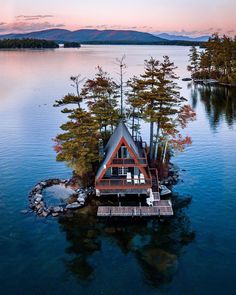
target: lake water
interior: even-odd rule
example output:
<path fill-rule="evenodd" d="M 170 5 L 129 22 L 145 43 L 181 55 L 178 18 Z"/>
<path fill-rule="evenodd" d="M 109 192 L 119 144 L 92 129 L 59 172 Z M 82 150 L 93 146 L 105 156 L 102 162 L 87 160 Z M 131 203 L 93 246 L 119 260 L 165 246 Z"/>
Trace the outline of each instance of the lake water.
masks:
<path fill-rule="evenodd" d="M 96 66 L 100 65 L 113 76 L 117 78 L 115 60 L 125 54 L 127 63 L 126 78 L 142 72 L 144 60 L 152 56 L 158 58 L 168 54 L 178 67 L 178 74 L 182 78 L 190 75 L 186 71 L 189 47 L 161 46 L 84 46 L 79 49 L 66 49 L 39 51 L 0 51 L 0 58 L 0 294 L 6 295 L 51 294 L 220 294 L 235 294 L 236 260 L 236 91 L 223 88 L 205 88 L 201 86 L 195 87 L 188 83 L 180 81 L 181 91 L 197 112 L 197 120 L 189 125 L 185 133 L 191 135 L 194 144 L 183 153 L 177 155 L 173 161 L 180 167 L 182 181 L 174 187 L 175 217 L 169 221 L 160 223 L 154 220 L 134 220 L 118 222 L 112 220 L 105 222 L 98 221 L 92 211 L 67 219 L 37 218 L 32 214 L 23 215 L 20 211 L 28 206 L 27 194 L 38 180 L 54 177 L 69 178 L 72 172 L 62 163 L 56 162 L 52 139 L 59 131 L 59 125 L 66 120 L 57 108 L 52 107 L 54 101 L 71 90 L 69 77 L 80 73 L 87 78 L 93 76 Z M 143 137 L 148 140 L 148 132 L 144 128 Z"/>

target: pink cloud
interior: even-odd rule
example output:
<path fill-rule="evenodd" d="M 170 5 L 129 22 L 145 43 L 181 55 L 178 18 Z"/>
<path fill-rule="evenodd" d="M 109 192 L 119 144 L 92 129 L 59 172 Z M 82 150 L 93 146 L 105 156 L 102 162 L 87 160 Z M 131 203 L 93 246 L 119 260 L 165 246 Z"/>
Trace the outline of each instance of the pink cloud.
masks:
<path fill-rule="evenodd" d="M 19 21 L 15 21 L 17 22 L 7 23 L 0 23 L 0 32 L 3 33 L 18 33 L 36 31 L 52 28 L 55 28 L 64 27 L 64 24 L 56 23 L 56 24 L 48 22 L 35 22 Z"/>

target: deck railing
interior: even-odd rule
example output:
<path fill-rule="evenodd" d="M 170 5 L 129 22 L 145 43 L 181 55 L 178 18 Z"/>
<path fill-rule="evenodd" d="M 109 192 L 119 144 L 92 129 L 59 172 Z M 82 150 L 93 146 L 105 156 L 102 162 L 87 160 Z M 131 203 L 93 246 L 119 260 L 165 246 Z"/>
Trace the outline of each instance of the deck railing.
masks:
<path fill-rule="evenodd" d="M 115 165 L 134 165 L 135 163 L 134 159 L 132 158 L 115 158 L 112 160 L 112 164 Z M 143 158 L 139 158 L 137 159 L 140 164 L 147 165 L 148 161 L 147 163 L 147 158 L 145 157 Z"/>
<path fill-rule="evenodd" d="M 144 187 L 145 188 L 152 185 L 150 184 L 152 183 L 151 179 L 145 179 L 139 180 L 141 179 L 135 179 L 131 178 L 131 179 L 124 178 L 122 179 L 103 179 L 99 181 L 96 181 L 96 186 L 103 187 L 121 187 L 119 188 L 126 187 L 133 187 L 140 188 Z"/>

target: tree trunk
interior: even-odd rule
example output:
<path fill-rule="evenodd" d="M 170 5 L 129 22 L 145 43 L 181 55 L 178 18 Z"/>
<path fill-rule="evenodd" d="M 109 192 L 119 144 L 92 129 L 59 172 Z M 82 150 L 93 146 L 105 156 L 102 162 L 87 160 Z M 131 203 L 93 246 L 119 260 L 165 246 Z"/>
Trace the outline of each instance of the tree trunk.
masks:
<path fill-rule="evenodd" d="M 156 139 L 154 147 L 154 160 L 157 160 L 158 152 L 159 140 L 160 126 L 159 128 L 160 124 L 158 122 L 157 126 Z"/>
<path fill-rule="evenodd" d="M 153 131 L 154 127 L 154 123 L 152 122 L 150 122 L 150 152 L 149 157 L 151 162 L 153 159 L 153 133 L 154 133 Z"/>
<path fill-rule="evenodd" d="M 164 163 L 165 161 L 167 151 L 168 141 L 166 141 L 164 149 L 163 160 L 162 162 Z"/>
<path fill-rule="evenodd" d="M 135 114 L 135 108 L 133 108 L 133 112 L 132 121 L 132 137 L 134 137 L 134 128 Z"/>

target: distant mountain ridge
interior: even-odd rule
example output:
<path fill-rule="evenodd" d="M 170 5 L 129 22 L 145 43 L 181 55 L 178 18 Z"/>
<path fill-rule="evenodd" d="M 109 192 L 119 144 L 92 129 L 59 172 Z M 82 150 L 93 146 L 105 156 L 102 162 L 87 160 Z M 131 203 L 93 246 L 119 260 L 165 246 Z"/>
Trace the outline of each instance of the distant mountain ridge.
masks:
<path fill-rule="evenodd" d="M 166 40 L 148 33 L 135 31 L 131 30 L 102 30 L 88 29 L 84 29 L 73 31 L 62 29 L 49 29 L 47 30 L 27 33 L 17 34 L 10 34 L 0 35 L 0 39 L 4 39 L 8 38 L 11 39 L 20 38 L 18 39 L 27 38 L 43 39 L 47 40 L 73 42 L 134 42 L 141 42 L 145 43 L 152 42 L 162 42 Z"/>
<path fill-rule="evenodd" d="M 153 34 L 156 36 L 163 39 L 171 41 L 182 41 L 199 42 L 205 42 L 209 40 L 210 36 L 205 35 L 207 36 L 191 37 L 187 36 L 170 34 L 166 33 L 162 33 L 158 34 Z"/>

